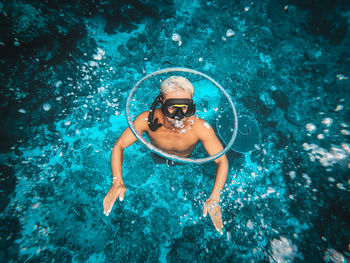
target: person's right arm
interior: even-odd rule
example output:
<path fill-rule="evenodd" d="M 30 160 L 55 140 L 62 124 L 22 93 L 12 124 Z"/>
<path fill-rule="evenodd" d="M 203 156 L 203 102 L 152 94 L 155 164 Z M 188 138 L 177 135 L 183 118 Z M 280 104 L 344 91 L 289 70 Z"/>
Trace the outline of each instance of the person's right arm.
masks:
<path fill-rule="evenodd" d="M 122 165 L 123 161 L 124 149 L 128 147 L 134 143 L 137 139 L 129 128 L 126 128 L 123 132 L 114 145 L 111 156 L 111 160 L 112 174 L 113 178 L 112 181 L 112 185 L 109 191 L 105 197 L 103 202 L 104 208 L 104 213 L 108 216 L 111 211 L 114 204 L 119 195 L 120 202 L 123 200 L 126 189 L 123 182 L 122 173 Z M 134 124 L 136 128 L 141 135 L 146 131 L 148 131 L 148 123 L 147 119 L 148 115 L 148 112 L 143 112 L 135 119 Z"/>

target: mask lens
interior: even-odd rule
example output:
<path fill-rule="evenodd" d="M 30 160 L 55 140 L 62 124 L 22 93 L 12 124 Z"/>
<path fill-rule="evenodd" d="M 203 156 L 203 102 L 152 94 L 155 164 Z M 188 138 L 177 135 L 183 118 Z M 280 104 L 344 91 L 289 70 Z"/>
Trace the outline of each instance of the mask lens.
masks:
<path fill-rule="evenodd" d="M 188 105 L 186 105 L 182 107 L 182 111 L 185 115 L 186 114 L 188 109 Z"/>
<path fill-rule="evenodd" d="M 174 106 L 172 105 L 167 107 L 169 113 L 171 114 L 175 112 L 177 108 Z"/>
<path fill-rule="evenodd" d="M 184 99 L 180 98 L 178 99 L 169 99 L 165 101 L 162 105 L 163 114 L 170 118 L 174 118 L 181 119 L 185 117 L 188 117 L 194 114 L 195 108 L 192 100 L 190 99 Z"/>

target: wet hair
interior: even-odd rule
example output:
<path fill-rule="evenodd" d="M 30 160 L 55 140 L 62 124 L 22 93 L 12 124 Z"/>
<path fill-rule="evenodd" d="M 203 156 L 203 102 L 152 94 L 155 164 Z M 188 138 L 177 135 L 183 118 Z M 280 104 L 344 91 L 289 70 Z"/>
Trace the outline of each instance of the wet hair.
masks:
<path fill-rule="evenodd" d="M 183 77 L 179 76 L 171 76 L 163 81 L 161 85 L 161 89 L 160 91 L 163 98 L 164 98 L 166 94 L 179 90 L 184 90 L 182 91 L 190 92 L 192 97 L 194 94 L 194 88 L 191 82 L 187 79 Z"/>

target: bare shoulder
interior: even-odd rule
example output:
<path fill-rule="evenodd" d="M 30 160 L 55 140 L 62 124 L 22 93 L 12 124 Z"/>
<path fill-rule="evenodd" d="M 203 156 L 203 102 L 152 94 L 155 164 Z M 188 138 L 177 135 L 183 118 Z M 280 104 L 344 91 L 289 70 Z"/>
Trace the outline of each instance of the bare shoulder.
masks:
<path fill-rule="evenodd" d="M 142 118 L 143 119 L 148 118 L 149 112 L 150 111 L 145 111 L 141 113 L 140 113 L 137 118 Z"/>
<path fill-rule="evenodd" d="M 195 117 L 194 116 L 193 128 L 196 133 L 198 136 L 198 137 L 202 139 L 207 137 L 210 136 L 215 135 L 213 129 L 209 123 L 203 119 Z"/>
<path fill-rule="evenodd" d="M 148 119 L 149 111 L 145 111 L 143 112 L 137 116 L 135 120 L 133 121 L 136 128 L 140 131 L 147 131 L 148 129 Z"/>
<path fill-rule="evenodd" d="M 201 129 L 205 128 L 210 129 L 211 127 L 211 125 L 205 120 L 197 117 L 193 117 L 193 127 L 197 129 Z"/>

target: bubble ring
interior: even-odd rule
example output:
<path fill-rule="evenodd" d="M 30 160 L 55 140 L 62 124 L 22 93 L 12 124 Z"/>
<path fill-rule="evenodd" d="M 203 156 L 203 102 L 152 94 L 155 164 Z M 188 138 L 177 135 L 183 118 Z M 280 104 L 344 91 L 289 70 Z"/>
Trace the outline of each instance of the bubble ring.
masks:
<path fill-rule="evenodd" d="M 193 163 L 200 164 L 215 160 L 223 155 L 230 149 L 233 144 L 237 134 L 238 120 L 236 110 L 234 105 L 229 95 L 224 88 L 213 79 L 205 74 L 195 70 L 187 68 L 165 68 L 151 73 L 145 76 L 135 84 L 135 85 L 129 93 L 126 103 L 126 107 L 125 111 L 127 119 L 128 125 L 135 137 L 150 150 L 155 153 L 161 156 L 176 162 L 187 163 Z M 224 149 L 218 153 L 209 157 L 197 159 L 187 158 L 180 157 L 176 155 L 167 153 L 161 150 L 145 140 L 137 130 L 131 118 L 130 111 L 130 106 L 132 98 L 137 89 L 142 83 L 148 79 L 157 75 L 175 71 L 186 72 L 201 76 L 205 78 L 211 82 L 224 94 L 228 101 L 232 111 L 234 118 L 234 128 L 231 139 Z"/>

